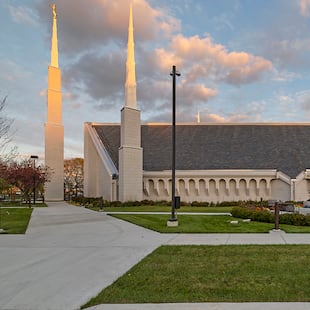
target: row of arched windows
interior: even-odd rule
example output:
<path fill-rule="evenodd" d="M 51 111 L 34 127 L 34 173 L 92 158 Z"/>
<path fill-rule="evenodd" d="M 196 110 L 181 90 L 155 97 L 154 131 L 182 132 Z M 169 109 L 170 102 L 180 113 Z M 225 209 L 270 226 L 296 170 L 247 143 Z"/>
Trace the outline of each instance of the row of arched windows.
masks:
<path fill-rule="evenodd" d="M 260 199 L 260 197 L 265 198 L 269 196 L 272 179 L 262 178 L 255 179 L 253 178 L 208 178 L 176 178 L 176 195 L 183 197 L 188 197 L 189 199 L 184 200 L 203 200 L 208 197 L 220 198 L 220 200 L 233 200 L 254 199 L 252 200 Z M 155 178 L 151 178 L 147 179 L 144 179 L 144 195 L 150 199 L 168 199 L 171 193 L 171 179 Z"/>

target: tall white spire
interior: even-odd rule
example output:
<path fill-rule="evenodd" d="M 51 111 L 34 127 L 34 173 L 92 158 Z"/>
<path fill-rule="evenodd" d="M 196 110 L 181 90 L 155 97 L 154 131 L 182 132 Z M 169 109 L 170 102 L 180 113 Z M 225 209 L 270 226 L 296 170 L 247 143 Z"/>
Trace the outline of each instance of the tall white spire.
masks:
<path fill-rule="evenodd" d="M 127 52 L 126 71 L 125 94 L 125 106 L 128 107 L 136 109 L 137 108 L 136 97 L 136 82 L 135 67 L 134 44 L 134 31 L 133 24 L 132 7 L 132 3 L 130 3 L 129 25 L 128 32 L 128 48 Z"/>
<path fill-rule="evenodd" d="M 51 52 L 51 61 L 50 65 L 57 68 L 59 67 L 58 60 L 58 49 L 57 30 L 57 21 L 56 4 L 51 4 L 53 5 L 50 5 L 53 15 L 52 37 Z"/>
<path fill-rule="evenodd" d="M 198 110 L 197 117 L 197 123 L 200 124 L 200 112 Z"/>
<path fill-rule="evenodd" d="M 51 7 L 53 15 L 52 43 L 51 52 L 51 62 L 48 68 L 48 78 L 47 101 L 47 121 L 45 124 L 45 165 L 51 169 L 52 173 L 50 178 L 50 182 L 47 183 L 45 189 L 45 197 L 47 201 L 62 201 L 64 198 L 63 182 L 64 178 L 64 127 L 62 124 L 62 103 L 61 80 L 61 71 L 58 65 L 58 57 L 56 15 L 56 7 L 54 3 Z"/>

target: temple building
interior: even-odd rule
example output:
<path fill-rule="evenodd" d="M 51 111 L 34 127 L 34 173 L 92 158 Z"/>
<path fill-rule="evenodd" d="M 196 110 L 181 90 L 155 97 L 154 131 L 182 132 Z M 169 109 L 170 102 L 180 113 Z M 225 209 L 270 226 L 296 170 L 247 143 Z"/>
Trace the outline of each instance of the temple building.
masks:
<path fill-rule="evenodd" d="M 310 199 L 310 124 L 264 123 L 209 124 L 199 122 L 195 124 L 176 124 L 176 195 L 180 196 L 182 202 L 203 201 L 211 202 L 270 199 L 299 201 Z M 128 51 L 126 67 L 125 96 L 124 106 L 121 110 L 121 124 L 88 122 L 84 124 L 84 197 L 102 197 L 108 201 L 151 200 L 171 200 L 171 178 L 172 124 L 141 124 L 140 115 L 136 100 L 136 88 L 132 8 L 130 8 L 128 39 Z"/>

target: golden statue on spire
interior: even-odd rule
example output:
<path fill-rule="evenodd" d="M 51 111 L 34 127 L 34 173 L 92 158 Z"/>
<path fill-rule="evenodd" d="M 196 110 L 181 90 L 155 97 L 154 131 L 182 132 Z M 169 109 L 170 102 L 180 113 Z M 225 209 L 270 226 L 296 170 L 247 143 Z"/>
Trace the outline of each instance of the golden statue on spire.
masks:
<path fill-rule="evenodd" d="M 50 4 L 50 8 L 51 8 L 53 14 L 53 18 L 56 18 L 57 17 L 56 8 L 56 4 Z"/>
<path fill-rule="evenodd" d="M 51 66 L 59 68 L 58 67 L 58 49 L 57 30 L 57 17 L 56 8 L 56 4 L 50 4 L 50 7 L 52 11 L 53 16 L 52 37 L 51 57 Z"/>

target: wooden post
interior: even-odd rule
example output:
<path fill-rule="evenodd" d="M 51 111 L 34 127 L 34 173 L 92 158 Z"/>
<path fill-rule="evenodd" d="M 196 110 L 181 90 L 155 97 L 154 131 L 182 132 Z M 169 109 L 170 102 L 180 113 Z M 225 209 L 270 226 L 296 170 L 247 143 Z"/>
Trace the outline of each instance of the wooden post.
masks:
<path fill-rule="evenodd" d="M 279 230 L 279 205 L 277 201 L 275 204 L 274 216 L 275 214 L 275 223 L 274 230 L 277 230 L 275 231 Z"/>

